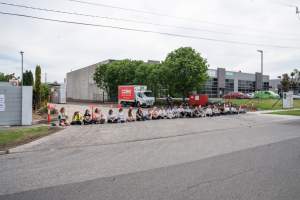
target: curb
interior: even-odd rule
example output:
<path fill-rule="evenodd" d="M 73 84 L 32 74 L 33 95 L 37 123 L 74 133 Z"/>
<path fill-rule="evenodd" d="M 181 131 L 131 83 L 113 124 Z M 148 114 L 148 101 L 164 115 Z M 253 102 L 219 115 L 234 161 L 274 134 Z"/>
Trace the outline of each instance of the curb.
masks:
<path fill-rule="evenodd" d="M 9 150 L 4 150 L 6 151 L 0 151 L 0 155 L 4 155 L 9 154 Z"/>

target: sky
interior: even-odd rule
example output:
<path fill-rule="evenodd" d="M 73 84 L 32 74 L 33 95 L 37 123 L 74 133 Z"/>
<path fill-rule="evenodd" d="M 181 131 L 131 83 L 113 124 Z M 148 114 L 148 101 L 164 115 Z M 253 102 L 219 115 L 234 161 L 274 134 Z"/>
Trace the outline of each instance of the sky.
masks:
<path fill-rule="evenodd" d="M 82 0 L 84 2 L 93 2 L 98 4 L 94 5 L 67 0 L 0 0 L 0 12 L 13 13 L 58 20 L 71 21 L 108 26 L 151 31 L 156 33 L 151 33 L 125 30 L 96 26 L 89 26 L 61 23 L 0 14 L 0 72 L 21 74 L 21 61 L 20 50 L 24 51 L 24 70 L 34 70 L 36 65 L 40 65 L 42 69 L 42 77 L 47 76 L 47 81 L 54 81 L 63 82 L 67 72 L 87 66 L 108 59 L 119 59 L 156 60 L 163 61 L 168 53 L 179 47 L 190 46 L 206 58 L 212 69 L 221 67 L 231 71 L 239 71 L 251 73 L 260 71 L 260 54 L 256 51 L 260 49 L 264 51 L 264 73 L 273 78 L 297 68 L 300 70 L 300 16 L 297 17 L 295 5 L 300 7 L 300 0 L 182 0 Z M 2 3 L 7 3 L 68 12 L 74 12 L 89 15 L 96 15 L 99 17 L 91 17 L 41 11 L 5 5 Z M 189 37 L 174 37 L 174 34 L 187 36 Z M 157 32 L 170 34 L 168 35 L 156 34 Z M 143 23 L 131 22 L 138 21 Z"/>

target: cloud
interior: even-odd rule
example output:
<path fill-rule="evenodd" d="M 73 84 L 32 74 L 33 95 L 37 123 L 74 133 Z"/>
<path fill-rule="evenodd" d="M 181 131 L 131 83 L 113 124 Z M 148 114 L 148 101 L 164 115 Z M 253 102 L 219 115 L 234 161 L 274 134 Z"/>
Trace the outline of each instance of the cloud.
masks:
<path fill-rule="evenodd" d="M 168 53 L 176 48 L 183 46 L 190 46 L 194 48 L 207 58 L 211 68 L 224 67 L 229 70 L 241 70 L 247 72 L 255 72 L 260 70 L 260 58 L 257 49 L 263 49 L 265 53 L 265 72 L 274 77 L 291 70 L 300 64 L 299 49 L 280 49 L 257 46 L 246 46 L 175 37 L 171 37 L 149 33 L 132 32 L 112 29 L 64 24 L 0 15 L 1 36 L 0 41 L 0 71 L 9 72 L 19 72 L 20 58 L 19 51 L 24 50 L 25 69 L 34 69 L 36 64 L 41 64 L 43 73 L 47 73 L 49 81 L 63 81 L 66 73 L 72 69 L 84 67 L 106 59 L 121 59 L 126 58 L 144 60 L 152 59 L 163 60 Z M 300 21 L 296 17 L 294 9 L 277 4 L 272 0 L 250 0 L 246 1 L 230 0 L 205 0 L 201 1 L 195 0 L 186 1 L 182 0 L 142 0 L 120 1 L 122 0 L 100 1 L 102 3 L 150 11 L 192 20 L 185 20 L 166 17 L 149 15 L 118 10 L 84 5 L 64 0 L 42 1 L 34 0 L 28 1 L 14 0 L 9 3 L 23 4 L 60 10 L 79 12 L 97 15 L 131 19 L 171 25 L 190 27 L 213 31 L 231 33 L 225 34 L 174 28 L 160 27 L 149 25 L 115 21 L 77 16 L 28 10 L 1 5 L 0 10 L 50 18 L 70 20 L 109 25 L 151 30 L 219 39 L 287 46 L 295 46 L 300 47 Z M 287 0 L 291 3 L 297 3 L 297 1 Z M 223 26 L 227 24 L 232 26 Z"/>

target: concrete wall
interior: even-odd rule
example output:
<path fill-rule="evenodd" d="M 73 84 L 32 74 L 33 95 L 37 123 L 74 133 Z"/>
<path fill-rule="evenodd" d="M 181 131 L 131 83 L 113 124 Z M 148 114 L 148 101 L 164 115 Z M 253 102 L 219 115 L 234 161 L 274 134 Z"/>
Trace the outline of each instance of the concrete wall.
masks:
<path fill-rule="evenodd" d="M 33 98 L 32 92 L 33 90 L 31 86 L 24 86 L 23 89 L 22 94 L 23 98 L 22 99 L 22 125 L 32 125 L 32 96 Z"/>
<path fill-rule="evenodd" d="M 13 125 L 31 125 L 32 123 L 32 87 L 30 86 L 24 86 L 23 89 L 23 99 L 21 99 L 22 91 L 21 92 L 21 87 L 11 86 L 0 86 L 0 95 L 4 95 L 5 97 L 5 109 L 4 111 L 0 111 L 0 125 L 6 125 L 4 126 Z"/>
<path fill-rule="evenodd" d="M 104 99 L 106 102 L 107 98 L 107 94 L 102 90 L 98 88 L 94 80 L 93 81 L 93 76 L 96 68 L 98 64 L 103 64 L 112 61 L 108 60 L 110 61 L 106 61 L 77 70 L 67 73 L 67 83 L 66 90 L 67 98 L 68 100 L 91 101 L 103 101 L 103 91 L 104 93 Z"/>

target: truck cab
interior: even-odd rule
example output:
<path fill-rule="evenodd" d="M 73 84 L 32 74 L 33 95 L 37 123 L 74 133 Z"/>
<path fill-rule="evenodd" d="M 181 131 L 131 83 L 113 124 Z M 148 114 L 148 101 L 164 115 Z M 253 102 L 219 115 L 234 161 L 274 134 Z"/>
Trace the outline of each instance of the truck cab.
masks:
<path fill-rule="evenodd" d="M 136 106 L 153 106 L 155 100 L 154 97 L 150 96 L 151 95 L 151 91 L 140 91 L 136 92 L 135 102 Z"/>

